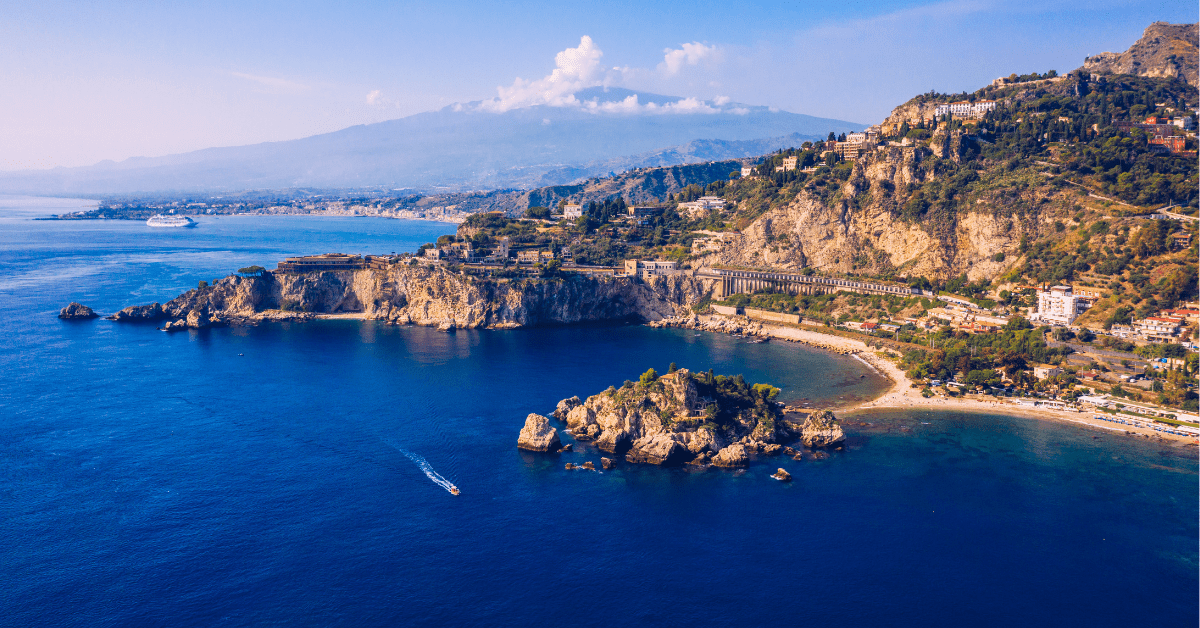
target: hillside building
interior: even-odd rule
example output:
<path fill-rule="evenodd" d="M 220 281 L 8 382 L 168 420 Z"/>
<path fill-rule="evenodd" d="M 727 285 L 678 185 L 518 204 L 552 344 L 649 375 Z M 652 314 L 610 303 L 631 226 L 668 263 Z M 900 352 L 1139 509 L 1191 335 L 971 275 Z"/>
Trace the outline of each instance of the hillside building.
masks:
<path fill-rule="evenodd" d="M 1044 365 L 1036 365 L 1033 370 L 1035 378 L 1039 380 L 1045 380 L 1054 377 L 1063 373 L 1063 369 L 1052 365 Z"/>
<path fill-rule="evenodd" d="M 752 176 L 753 172 L 753 166 L 742 166 L 741 171 L 741 177 L 748 177 Z"/>
<path fill-rule="evenodd" d="M 686 215 L 691 218 L 701 217 L 709 212 L 713 210 L 723 210 L 725 206 L 725 199 L 715 196 L 703 196 L 696 200 L 678 204 L 678 211 Z"/>
<path fill-rule="evenodd" d="M 284 272 L 301 272 L 324 271 L 355 270 L 367 268 L 367 263 L 361 256 L 336 253 L 317 255 L 288 258 L 277 264 L 277 271 Z"/>
<path fill-rule="evenodd" d="M 968 101 L 958 101 L 951 103 L 938 105 L 935 109 L 935 116 L 940 117 L 950 114 L 953 118 L 960 119 L 980 118 L 988 112 L 993 110 L 996 106 L 996 102 L 992 100 L 985 100 L 972 103 Z"/>
<path fill-rule="evenodd" d="M 1079 294 L 1074 293 L 1071 286 L 1059 285 L 1038 293 L 1038 311 L 1035 316 L 1036 320 L 1059 325 L 1069 325 L 1092 305 L 1092 299 Z"/>
<path fill-rule="evenodd" d="M 582 215 L 582 204 L 568 203 L 563 206 L 563 218 L 567 220 L 579 219 Z"/>
<path fill-rule="evenodd" d="M 630 217 L 641 220 L 662 214 L 665 210 L 665 207 L 657 206 L 629 206 L 626 211 Z"/>
<path fill-rule="evenodd" d="M 643 279 L 647 279 L 654 276 L 675 274 L 677 271 L 677 262 L 671 261 L 647 261 L 632 259 L 624 261 L 625 275 L 639 277 Z"/>
<path fill-rule="evenodd" d="M 1169 317 L 1157 316 L 1133 321 L 1133 328 L 1142 337 L 1151 342 L 1173 342 L 1179 334 L 1182 324 L 1180 319 Z"/>

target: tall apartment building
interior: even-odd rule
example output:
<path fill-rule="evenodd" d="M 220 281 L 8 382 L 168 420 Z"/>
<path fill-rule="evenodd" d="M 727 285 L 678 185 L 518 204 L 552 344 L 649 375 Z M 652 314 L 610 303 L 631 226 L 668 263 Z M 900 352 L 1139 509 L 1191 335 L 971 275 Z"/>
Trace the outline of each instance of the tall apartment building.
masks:
<path fill-rule="evenodd" d="M 1068 325 L 1091 306 L 1092 299 L 1083 295 L 1074 293 L 1071 286 L 1061 285 L 1052 287 L 1048 290 L 1038 292 L 1038 311 L 1036 316 L 1037 320 L 1053 324 Z"/>

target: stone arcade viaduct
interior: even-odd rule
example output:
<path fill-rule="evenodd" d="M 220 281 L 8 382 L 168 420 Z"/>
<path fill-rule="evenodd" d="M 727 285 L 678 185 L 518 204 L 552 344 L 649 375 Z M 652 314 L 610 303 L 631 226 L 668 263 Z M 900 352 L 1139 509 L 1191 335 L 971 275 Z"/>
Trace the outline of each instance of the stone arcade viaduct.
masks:
<path fill-rule="evenodd" d="M 749 293 L 770 288 L 783 293 L 808 295 L 829 293 L 843 291 L 870 294 L 896 295 L 905 297 L 923 294 L 916 288 L 855 280 L 786 273 L 719 269 L 707 268 L 696 273 L 697 278 L 716 280 L 714 297 L 723 298 L 735 293 Z"/>

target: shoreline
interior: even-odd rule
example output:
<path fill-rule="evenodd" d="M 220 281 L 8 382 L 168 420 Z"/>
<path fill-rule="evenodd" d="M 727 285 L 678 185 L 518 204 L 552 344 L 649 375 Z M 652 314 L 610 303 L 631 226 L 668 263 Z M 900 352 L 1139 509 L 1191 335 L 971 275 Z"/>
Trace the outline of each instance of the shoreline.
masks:
<path fill-rule="evenodd" d="M 861 340 L 797 328 L 776 325 L 752 320 L 747 326 L 752 328 L 752 335 L 763 336 L 802 343 L 821 350 L 854 357 L 891 382 L 890 388 L 876 399 L 830 409 L 840 416 L 870 410 L 907 409 L 946 410 L 976 414 L 1000 414 L 1032 419 L 1061 421 L 1118 434 L 1166 442 L 1179 446 L 1196 446 L 1197 439 L 1130 425 L 1117 425 L 1092 418 L 1092 413 L 1019 406 L 992 399 L 950 398 L 941 396 L 923 397 L 904 372 L 893 362 L 878 355 Z M 707 315 L 696 319 L 701 323 L 719 320 L 727 323 L 729 319 Z M 720 329 L 707 329 L 698 326 L 689 328 L 718 333 Z M 681 326 L 669 323 L 661 326 Z"/>

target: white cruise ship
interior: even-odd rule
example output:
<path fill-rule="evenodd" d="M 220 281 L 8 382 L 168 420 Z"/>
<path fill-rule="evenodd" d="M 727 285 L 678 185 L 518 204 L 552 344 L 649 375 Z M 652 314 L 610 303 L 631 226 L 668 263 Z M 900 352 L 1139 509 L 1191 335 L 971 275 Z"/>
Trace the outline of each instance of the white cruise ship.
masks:
<path fill-rule="evenodd" d="M 192 227 L 197 224 L 190 218 L 183 216 L 170 216 L 159 214 L 148 219 L 146 224 L 151 227 Z"/>

